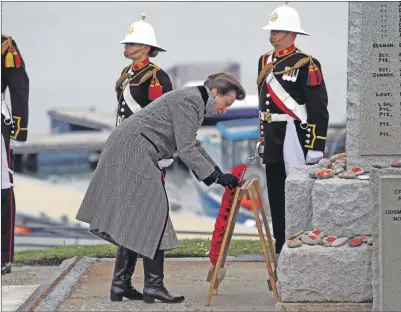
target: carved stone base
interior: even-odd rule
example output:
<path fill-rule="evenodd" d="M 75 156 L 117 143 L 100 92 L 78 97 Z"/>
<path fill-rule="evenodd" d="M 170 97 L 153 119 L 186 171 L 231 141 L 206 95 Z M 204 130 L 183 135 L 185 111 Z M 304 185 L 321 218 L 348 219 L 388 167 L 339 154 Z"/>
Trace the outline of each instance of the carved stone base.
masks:
<path fill-rule="evenodd" d="M 327 302 L 356 303 L 369 302 L 373 300 L 372 287 L 372 271 L 371 267 L 372 247 L 364 243 L 360 246 L 356 247 L 351 247 L 346 244 L 339 247 L 327 247 L 319 245 L 312 246 L 306 245 L 296 248 L 290 248 L 285 244 L 282 250 L 278 262 L 277 273 L 279 297 L 281 302 Z"/>
<path fill-rule="evenodd" d="M 371 312 L 372 308 L 372 303 L 307 303 L 309 302 L 301 303 L 286 303 L 278 302 L 275 306 L 275 311 L 278 312 Z"/>

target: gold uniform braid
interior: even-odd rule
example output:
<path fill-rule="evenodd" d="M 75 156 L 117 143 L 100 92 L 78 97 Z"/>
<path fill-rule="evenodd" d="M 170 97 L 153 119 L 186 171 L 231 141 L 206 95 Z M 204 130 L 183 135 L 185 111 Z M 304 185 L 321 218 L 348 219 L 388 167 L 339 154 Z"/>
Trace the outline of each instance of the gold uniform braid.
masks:
<path fill-rule="evenodd" d="M 266 57 L 268 57 L 270 56 L 269 52 L 263 56 L 261 61 L 262 65 L 262 69 L 259 74 L 256 82 L 258 86 L 262 83 L 262 82 L 267 76 L 270 72 L 272 68 L 271 63 L 270 63 L 265 66 L 264 65 Z"/>
<path fill-rule="evenodd" d="M 295 53 L 290 55 L 284 58 L 275 64 L 269 63 L 263 68 L 258 76 L 257 81 L 257 85 L 260 85 L 266 78 L 269 73 L 277 67 L 280 63 L 296 54 L 306 54 L 302 52 L 297 52 Z M 312 58 L 310 55 L 306 57 L 301 59 L 293 66 L 286 69 L 282 71 L 276 72 L 272 72 L 276 75 L 284 74 L 284 73 L 289 71 L 293 69 L 297 69 L 311 62 Z M 269 54 L 266 54 L 262 61 L 262 65 L 264 62 L 265 58 Z"/>
<path fill-rule="evenodd" d="M 297 69 L 311 62 L 311 56 L 310 56 L 303 58 L 298 61 L 295 65 L 291 67 L 286 70 L 285 70 L 278 72 L 274 72 L 275 75 L 279 75 L 289 71 L 293 69 Z M 276 66 L 278 64 L 277 62 Z"/>
<path fill-rule="evenodd" d="M 131 83 L 130 86 L 138 86 L 143 83 L 151 77 L 157 74 L 155 73 L 160 69 L 159 67 L 154 65 L 149 65 L 154 67 L 154 69 L 148 72 L 142 76 L 138 84 Z M 116 83 L 116 90 L 121 87 L 124 81 L 131 76 L 128 74 L 129 68 L 130 70 L 131 65 L 129 65 L 123 70 L 122 74 Z M 146 67 L 145 67 L 135 75 L 126 82 L 129 83 L 140 74 L 145 70 L 148 68 Z"/>
<path fill-rule="evenodd" d="M 138 86 L 150 78 L 150 77 L 155 76 L 158 69 L 153 69 L 155 70 L 149 71 L 141 77 L 141 79 L 138 84 L 135 84 L 131 83 L 130 86 Z M 132 81 L 132 79 L 136 77 L 135 75 L 130 81 Z"/>
<path fill-rule="evenodd" d="M 125 81 L 129 76 L 128 72 L 130 67 L 131 67 L 131 65 L 127 65 L 129 66 L 125 67 L 120 77 L 117 81 L 115 87 L 116 92 L 121 86 L 124 80 Z"/>
<path fill-rule="evenodd" d="M 12 46 L 12 37 L 9 36 L 2 44 L 1 49 L 1 54 L 3 55 L 8 49 L 8 48 Z"/>

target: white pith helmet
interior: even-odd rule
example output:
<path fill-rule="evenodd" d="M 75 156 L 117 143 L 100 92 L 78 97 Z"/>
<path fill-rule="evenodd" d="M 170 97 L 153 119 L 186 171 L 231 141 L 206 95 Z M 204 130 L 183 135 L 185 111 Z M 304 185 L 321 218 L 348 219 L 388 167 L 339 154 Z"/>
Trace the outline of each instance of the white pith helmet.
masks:
<path fill-rule="evenodd" d="M 275 9 L 272 13 L 270 17 L 269 24 L 261 28 L 264 30 L 268 30 L 287 31 L 296 33 L 304 35 L 312 35 L 302 30 L 301 25 L 300 18 L 298 13 L 295 9 L 288 5 L 287 1 L 286 4 Z"/>
<path fill-rule="evenodd" d="M 157 45 L 155 32 L 153 28 L 149 23 L 145 21 L 146 14 L 142 14 L 142 18 L 140 21 L 132 23 L 129 28 L 124 39 L 118 43 L 126 44 L 124 43 L 136 43 L 148 45 L 153 47 L 160 51 L 166 52 L 166 50 Z"/>

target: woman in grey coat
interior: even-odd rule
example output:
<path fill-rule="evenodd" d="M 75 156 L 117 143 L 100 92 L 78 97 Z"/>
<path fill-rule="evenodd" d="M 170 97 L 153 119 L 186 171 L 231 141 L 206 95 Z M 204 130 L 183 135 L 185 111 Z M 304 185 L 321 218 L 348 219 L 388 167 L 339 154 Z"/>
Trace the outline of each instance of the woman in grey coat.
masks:
<path fill-rule="evenodd" d="M 143 256 L 144 272 L 145 277 L 143 295 L 131 286 L 131 277 L 135 266 L 125 268 L 126 274 L 114 273 L 111 290 L 111 301 L 121 301 L 123 297 L 130 299 L 142 299 L 146 302 L 152 302 L 156 299 L 166 302 L 180 302 L 184 300 L 184 296 L 172 296 L 163 285 L 164 259 L 164 251 L 177 248 L 179 244 L 169 216 L 169 208 L 167 196 L 164 187 L 162 172 L 158 166 L 158 160 L 170 157 L 176 152 L 180 158 L 194 174 L 198 180 L 209 186 L 213 183 L 233 187 L 237 186 L 237 179 L 229 173 L 223 174 L 196 139 L 196 134 L 202 123 L 205 116 L 211 116 L 216 113 L 225 113 L 236 99 L 245 99 L 245 90 L 231 74 L 219 73 L 208 77 L 203 86 L 181 88 L 164 94 L 114 129 L 104 145 L 100 159 L 77 215 L 76 219 L 90 224 L 90 231 L 112 243 L 123 246 L 130 250 Z"/>

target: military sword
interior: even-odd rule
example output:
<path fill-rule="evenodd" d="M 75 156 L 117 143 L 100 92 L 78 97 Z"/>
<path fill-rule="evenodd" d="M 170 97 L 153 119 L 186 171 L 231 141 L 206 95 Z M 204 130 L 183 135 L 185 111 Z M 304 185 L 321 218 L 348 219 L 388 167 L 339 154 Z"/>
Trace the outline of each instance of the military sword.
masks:
<path fill-rule="evenodd" d="M 262 158 L 263 156 L 263 146 L 262 142 L 257 142 L 255 149 L 255 151 L 254 156 L 252 156 L 248 157 L 248 162 L 250 162 L 254 164 L 256 163 L 256 159 L 258 158 Z"/>

